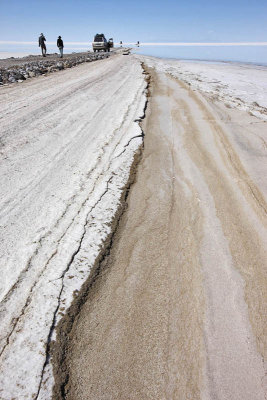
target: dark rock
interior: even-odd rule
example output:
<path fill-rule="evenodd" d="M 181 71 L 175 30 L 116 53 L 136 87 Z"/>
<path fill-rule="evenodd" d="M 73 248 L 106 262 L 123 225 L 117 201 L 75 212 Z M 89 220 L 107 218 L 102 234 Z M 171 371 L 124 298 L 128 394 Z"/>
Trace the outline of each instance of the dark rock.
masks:
<path fill-rule="evenodd" d="M 26 79 L 23 74 L 19 73 L 18 72 L 15 76 L 17 80 L 25 80 Z"/>
<path fill-rule="evenodd" d="M 9 82 L 11 83 L 15 83 L 16 81 L 15 77 L 11 75 L 10 75 L 8 79 Z"/>
<path fill-rule="evenodd" d="M 63 70 L 64 68 L 64 64 L 60 62 L 59 61 L 56 65 L 57 69 L 59 70 Z"/>
<path fill-rule="evenodd" d="M 73 55 L 61 61 L 55 60 L 37 60 L 28 62 L 23 65 L 17 66 L 15 65 L 9 68 L 4 68 L 0 69 L 0 84 L 13 83 L 19 81 L 24 81 L 25 79 L 50 73 L 62 70 L 66 68 L 71 68 L 82 63 L 86 62 L 90 62 L 107 58 L 111 55 L 110 54 L 104 53 L 98 53 L 96 54 L 88 52 L 88 53 L 80 55 L 73 53 Z"/>

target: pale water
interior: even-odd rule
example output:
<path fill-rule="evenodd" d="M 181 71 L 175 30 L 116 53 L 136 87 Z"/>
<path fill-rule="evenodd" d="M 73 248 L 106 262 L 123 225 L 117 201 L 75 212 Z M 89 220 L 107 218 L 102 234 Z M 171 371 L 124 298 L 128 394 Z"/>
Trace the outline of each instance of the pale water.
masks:
<path fill-rule="evenodd" d="M 134 52 L 140 54 L 164 58 L 169 58 L 187 60 L 219 61 L 233 62 L 252 63 L 263 65 L 267 65 L 267 46 L 160 46 L 156 45 L 150 46 L 141 46 L 139 48 L 135 48 Z"/>
<path fill-rule="evenodd" d="M 22 56 L 41 54 L 41 50 L 38 46 L 38 43 L 34 44 L 29 43 L 29 44 L 0 44 L 0 58 L 17 57 L 24 57 Z M 88 43 L 88 45 L 84 44 L 80 45 L 64 45 L 64 53 L 80 52 L 84 52 L 89 50 L 92 51 L 91 43 Z M 46 45 L 47 49 L 47 53 L 58 53 L 59 51 L 56 45 L 56 43 L 52 44 L 49 43 Z"/>
<path fill-rule="evenodd" d="M 143 46 L 141 43 L 140 47 L 133 46 L 133 52 L 146 55 L 165 58 L 172 58 L 186 60 L 219 61 L 233 62 L 252 63 L 263 65 L 267 65 L 267 46 L 216 46 L 181 46 L 155 45 L 151 46 L 147 45 Z M 21 57 L 24 55 L 35 54 L 40 54 L 40 49 L 36 41 L 36 44 L 0 44 L 0 58 L 12 57 L 17 55 Z M 65 53 L 90 51 L 92 50 L 91 44 L 89 41 L 88 44 L 84 43 L 79 43 L 66 44 L 64 50 Z M 47 46 L 47 53 L 53 53 L 58 52 L 56 44 L 48 43 Z"/>

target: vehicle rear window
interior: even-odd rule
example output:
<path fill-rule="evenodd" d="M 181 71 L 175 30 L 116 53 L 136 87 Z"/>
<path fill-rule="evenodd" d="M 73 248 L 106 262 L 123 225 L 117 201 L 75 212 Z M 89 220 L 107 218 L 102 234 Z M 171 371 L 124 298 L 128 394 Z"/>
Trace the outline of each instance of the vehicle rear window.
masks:
<path fill-rule="evenodd" d="M 103 42 L 104 41 L 104 37 L 100 35 L 96 35 L 94 41 L 97 42 Z"/>

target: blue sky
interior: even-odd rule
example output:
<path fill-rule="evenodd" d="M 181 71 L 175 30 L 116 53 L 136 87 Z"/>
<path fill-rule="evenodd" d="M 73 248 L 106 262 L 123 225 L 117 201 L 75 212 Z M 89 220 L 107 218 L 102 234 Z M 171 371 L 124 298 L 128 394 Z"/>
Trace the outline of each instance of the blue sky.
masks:
<path fill-rule="evenodd" d="M 118 0 L 48 0 L 44 1 L 34 0 L 0 0 L 0 40 L 27 41 L 35 41 L 40 33 L 43 31 L 48 41 L 53 41 L 60 34 L 65 41 L 91 41 L 93 36 L 97 32 L 104 32 L 107 37 L 113 37 L 117 41 L 121 40 L 128 42 L 140 40 L 144 42 L 171 41 L 195 42 L 208 41 L 236 42 L 245 41 L 267 41 L 267 0 L 258 0 L 254 1 L 240 0 L 225 1 L 211 0 L 175 0 L 155 1 L 147 0 L 124 1 Z"/>

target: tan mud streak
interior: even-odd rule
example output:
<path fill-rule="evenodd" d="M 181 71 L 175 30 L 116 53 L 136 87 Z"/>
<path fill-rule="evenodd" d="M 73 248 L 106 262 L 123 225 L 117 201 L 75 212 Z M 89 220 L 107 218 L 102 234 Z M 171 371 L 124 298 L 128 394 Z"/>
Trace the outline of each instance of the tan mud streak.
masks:
<path fill-rule="evenodd" d="M 263 277 L 264 251 L 261 238 L 242 207 L 226 172 L 221 167 L 216 155 L 206 149 L 201 138 L 202 134 L 192 113 L 200 106 L 178 82 L 150 71 L 153 77 L 151 99 L 144 129 L 146 134 L 143 158 L 138 168 L 137 179 L 128 198 L 128 209 L 122 219 L 109 255 L 101 266 L 101 273 L 95 281 L 70 333 L 64 368 L 69 375 L 64 397 L 60 397 L 58 390 L 54 398 L 113 400 L 180 399 L 201 399 L 246 400 L 263 399 L 262 377 L 263 371 L 260 357 L 257 353 L 247 315 L 241 280 L 233 266 L 239 269 L 246 283 L 246 297 L 249 307 L 249 313 L 259 348 L 263 351 L 263 315 L 264 293 Z M 216 131 L 210 121 L 206 121 L 214 135 Z M 250 343 L 243 341 L 247 333 Z M 240 347 L 233 348 L 240 338 Z M 205 110 L 199 111 L 206 120 Z M 232 299 L 231 290 L 235 293 Z M 216 349 L 217 344 L 223 345 Z"/>
<path fill-rule="evenodd" d="M 266 359 L 267 343 L 265 312 L 267 295 L 266 266 L 267 255 L 266 250 L 266 235 L 263 239 L 258 231 L 253 227 L 246 212 L 242 207 L 237 193 L 238 189 L 236 181 L 250 207 L 256 212 L 264 228 L 267 223 L 266 202 L 260 191 L 246 173 L 238 157 L 218 122 L 212 117 L 210 112 L 192 91 L 186 93 L 200 109 L 204 117 L 209 119 L 209 124 L 216 140 L 219 152 L 226 168 L 231 173 L 231 180 L 227 179 L 227 174 L 219 169 L 215 158 L 202 143 L 199 122 L 194 120 L 194 115 L 185 100 L 178 99 L 178 102 L 182 107 L 187 120 L 178 117 L 179 122 L 183 124 L 185 131 L 186 144 L 188 152 L 203 174 L 214 198 L 218 216 L 222 224 L 224 232 L 228 240 L 235 266 L 241 273 L 246 283 L 245 292 L 246 301 L 249 307 L 249 313 L 259 349 L 262 355 Z"/>

